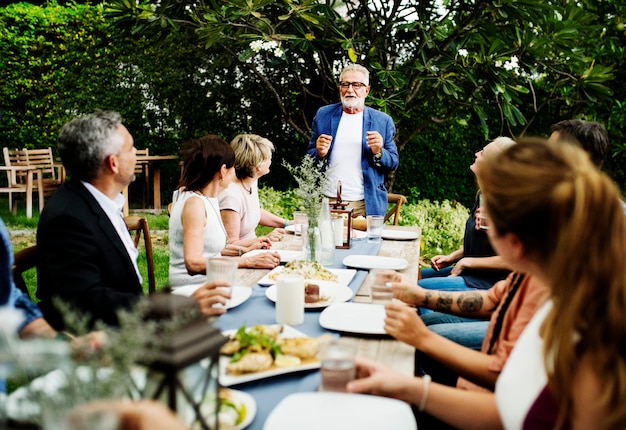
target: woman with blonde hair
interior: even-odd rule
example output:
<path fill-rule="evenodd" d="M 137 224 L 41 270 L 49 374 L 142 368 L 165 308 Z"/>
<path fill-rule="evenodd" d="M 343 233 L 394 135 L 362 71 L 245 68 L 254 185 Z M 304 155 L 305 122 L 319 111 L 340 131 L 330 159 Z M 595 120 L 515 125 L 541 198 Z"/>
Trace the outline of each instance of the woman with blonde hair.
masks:
<path fill-rule="evenodd" d="M 276 228 L 266 236 L 272 241 L 279 241 L 285 233 L 284 229 L 288 224 L 288 220 L 277 216 L 260 207 L 258 192 L 258 182 L 259 178 L 269 173 L 274 149 L 273 143 L 268 139 L 255 134 L 239 134 L 229 143 L 235 153 L 235 167 L 236 179 L 219 195 L 219 200 L 222 219 L 228 234 L 234 241 L 251 239 L 256 237 L 255 230 L 258 225 Z"/>
<path fill-rule="evenodd" d="M 169 223 L 170 254 L 169 285 L 173 288 L 189 285 L 202 285 L 205 281 L 207 257 L 220 255 L 239 257 L 238 266 L 242 268 L 274 268 L 280 264 L 280 254 L 273 252 L 264 253 L 248 257 L 241 257 L 243 253 L 255 249 L 269 248 L 272 244 L 265 238 L 254 238 L 236 242 L 228 234 L 222 222 L 218 200 L 219 193 L 227 187 L 234 178 L 235 154 L 227 142 L 215 135 L 207 135 L 197 139 L 192 139 L 185 143 L 183 161 L 183 169 L 178 189 L 174 193 L 173 203 Z"/>
<path fill-rule="evenodd" d="M 626 427 L 626 351 L 622 346 L 626 333 L 623 316 L 626 312 L 626 220 L 620 203 L 621 195 L 614 183 L 594 166 L 585 152 L 575 146 L 538 139 L 524 139 L 506 150 L 483 158 L 477 175 L 486 213 L 490 221 L 489 237 L 498 254 L 515 270 L 535 277 L 548 286 L 552 297 L 537 312 L 518 340 L 496 384 L 495 394 L 468 392 L 429 382 L 430 378 L 408 378 L 378 364 L 364 361 L 358 363 L 357 379 L 348 384 L 348 391 L 389 396 L 413 403 L 420 409 L 458 428 L 571 428 L 575 429 L 600 428 L 614 429 Z M 385 306 L 388 313 L 402 305 L 393 303 Z"/>

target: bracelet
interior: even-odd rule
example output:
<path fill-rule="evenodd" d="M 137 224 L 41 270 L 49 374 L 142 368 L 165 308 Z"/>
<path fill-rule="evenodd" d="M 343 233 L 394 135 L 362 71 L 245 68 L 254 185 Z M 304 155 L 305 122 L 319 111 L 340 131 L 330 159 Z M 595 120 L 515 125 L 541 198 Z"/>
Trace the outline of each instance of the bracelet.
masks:
<path fill-rule="evenodd" d="M 289 223 L 289 221 L 287 218 L 285 221 L 284 228 L 288 227 Z"/>
<path fill-rule="evenodd" d="M 429 386 L 432 379 L 430 375 L 426 374 L 422 376 L 423 386 L 423 390 L 422 395 L 419 406 L 419 411 L 422 412 L 425 410 L 427 400 L 428 396 Z"/>

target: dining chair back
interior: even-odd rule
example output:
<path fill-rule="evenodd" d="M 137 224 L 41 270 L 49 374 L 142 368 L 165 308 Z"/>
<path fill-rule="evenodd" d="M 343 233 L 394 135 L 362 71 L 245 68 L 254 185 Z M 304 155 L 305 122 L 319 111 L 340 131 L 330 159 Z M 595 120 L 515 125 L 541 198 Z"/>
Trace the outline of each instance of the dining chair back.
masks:
<path fill-rule="evenodd" d="M 9 209 L 15 216 L 17 212 L 16 198 L 22 194 L 24 195 L 26 203 L 26 217 L 32 218 L 32 194 L 34 190 L 39 190 L 39 207 L 40 213 L 43 208 L 44 203 L 43 198 L 43 184 L 42 175 L 38 168 L 29 166 L 26 152 L 23 150 L 16 150 L 3 147 L 3 154 L 5 162 L 5 166 L 0 166 L 0 170 L 5 171 L 7 175 L 6 184 L 0 185 L 0 193 L 7 193 Z"/>
<path fill-rule="evenodd" d="M 143 232 L 147 268 L 148 278 L 148 286 L 149 294 L 152 294 L 156 292 L 156 286 L 154 266 L 154 260 L 151 237 L 147 218 L 140 216 L 125 216 L 124 219 L 127 227 L 133 236 L 135 247 L 139 247 L 140 238 Z"/>
<path fill-rule="evenodd" d="M 42 176 L 44 196 L 50 196 L 65 182 L 66 174 L 64 166 L 59 162 L 55 162 L 51 147 L 46 148 L 36 149 L 23 149 L 26 164 L 31 167 L 39 169 Z"/>
<path fill-rule="evenodd" d="M 135 165 L 135 175 L 141 175 L 142 183 L 142 208 L 147 208 L 147 201 L 149 197 L 150 184 L 149 181 L 149 162 L 141 159 L 141 157 L 149 156 L 149 149 L 148 148 L 144 149 L 136 149 L 136 155 L 138 158 Z"/>
<path fill-rule="evenodd" d="M 400 216 L 401 208 L 403 204 L 407 202 L 407 198 L 403 195 L 399 194 L 388 193 L 388 204 L 391 205 L 386 214 L 384 220 L 385 223 L 390 220 L 392 225 L 398 225 Z"/>
<path fill-rule="evenodd" d="M 17 287 L 31 298 L 23 276 L 23 273 L 37 266 L 37 258 L 36 245 L 32 246 L 28 247 L 14 253 L 13 276 L 14 282 Z"/>

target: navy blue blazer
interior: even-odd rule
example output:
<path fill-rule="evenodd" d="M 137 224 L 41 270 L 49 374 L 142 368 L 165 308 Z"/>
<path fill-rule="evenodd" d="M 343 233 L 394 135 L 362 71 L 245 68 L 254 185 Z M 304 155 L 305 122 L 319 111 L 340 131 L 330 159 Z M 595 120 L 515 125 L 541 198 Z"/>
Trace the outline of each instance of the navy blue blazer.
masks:
<path fill-rule="evenodd" d="M 396 130 L 392 118 L 388 115 L 380 111 L 366 106 L 363 113 L 363 124 L 361 166 L 363 175 L 364 193 L 364 199 L 367 215 L 385 215 L 388 205 L 387 190 L 384 183 L 386 173 L 397 169 L 399 164 L 399 155 L 394 139 Z M 322 159 L 328 163 L 334 146 L 338 127 L 342 115 L 343 109 L 341 102 L 322 107 L 318 110 L 312 124 L 312 135 L 307 150 L 307 154 L 314 156 L 316 160 L 320 160 L 316 148 L 316 140 L 320 134 L 332 135 L 333 139 L 327 155 Z M 382 153 L 382 157 L 378 160 L 373 159 L 373 154 L 366 142 L 366 131 L 378 131 L 384 140 Z"/>
<path fill-rule="evenodd" d="M 100 320 L 110 325 L 117 325 L 116 311 L 122 308 L 130 308 L 144 294 L 130 256 L 110 220 L 95 199 L 81 182 L 74 180 L 70 180 L 60 187 L 45 206 L 40 218 L 37 231 L 37 242 L 38 264 L 37 268 L 38 282 L 37 296 L 41 301 L 39 305 L 46 320 L 57 330 L 64 328 L 62 317 L 55 308 L 52 301 L 53 297 L 58 297 L 70 304 L 72 308 L 91 315 L 93 321 Z"/>

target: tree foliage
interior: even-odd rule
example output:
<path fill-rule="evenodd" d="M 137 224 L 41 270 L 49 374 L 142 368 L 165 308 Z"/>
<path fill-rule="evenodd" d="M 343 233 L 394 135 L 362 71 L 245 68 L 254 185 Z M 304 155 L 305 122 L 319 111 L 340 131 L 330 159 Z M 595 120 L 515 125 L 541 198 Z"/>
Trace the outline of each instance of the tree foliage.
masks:
<path fill-rule="evenodd" d="M 340 67 L 350 62 L 362 63 L 372 71 L 369 103 L 393 116 L 397 126 L 401 169 L 388 179 L 395 192 L 437 200 L 458 199 L 468 206 L 476 188 L 468 167 L 475 151 L 496 135 L 547 135 L 550 124 L 565 118 L 582 117 L 606 123 L 613 141 L 615 157 L 607 165 L 614 177 L 624 184 L 624 158 L 623 107 L 626 93 L 624 65 L 626 40 L 623 25 L 626 6 L 619 1 L 512 0 L 370 1 L 302 0 L 110 0 L 101 6 L 59 5 L 52 2 L 41 8 L 22 3 L 1 9 L 0 24 L 0 107 L 5 113 L 0 125 L 0 137 L 13 146 L 50 146 L 62 122 L 98 107 L 120 110 L 139 147 L 148 147 L 161 153 L 173 153 L 184 138 L 212 132 L 229 139 L 242 131 L 266 135 L 277 147 L 276 159 L 297 165 L 305 151 L 313 115 L 320 106 L 337 100 L 336 83 Z M 279 162 L 265 181 L 279 189 L 295 185 Z"/>

